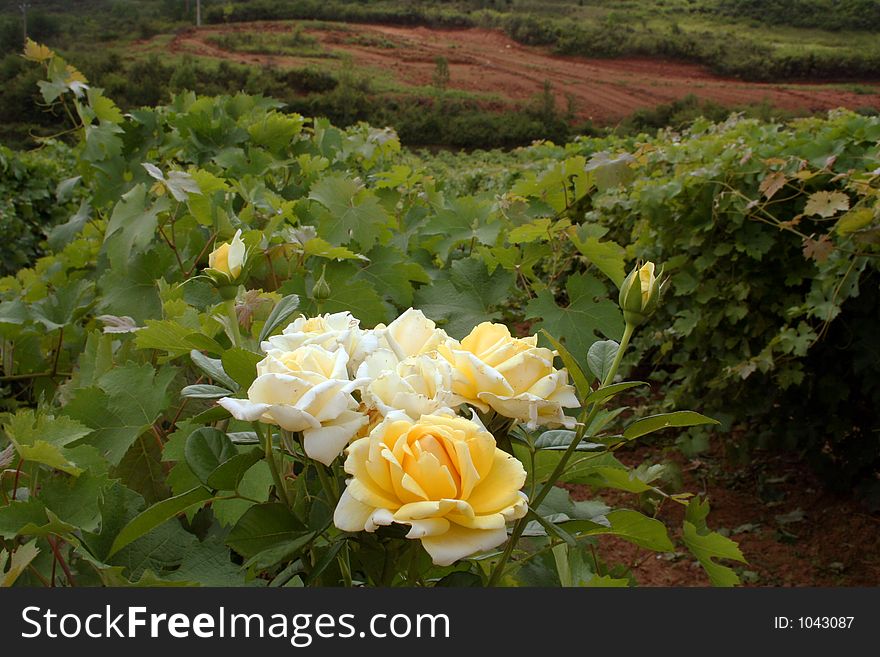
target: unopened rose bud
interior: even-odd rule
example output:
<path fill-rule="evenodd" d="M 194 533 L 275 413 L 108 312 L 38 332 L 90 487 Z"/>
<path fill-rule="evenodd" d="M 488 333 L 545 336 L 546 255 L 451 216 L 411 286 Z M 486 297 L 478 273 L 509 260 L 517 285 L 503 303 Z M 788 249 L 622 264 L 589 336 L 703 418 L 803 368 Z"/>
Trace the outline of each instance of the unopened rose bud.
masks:
<path fill-rule="evenodd" d="M 331 297 L 331 289 L 329 283 L 326 281 L 325 276 L 326 264 L 322 269 L 322 273 L 318 280 L 314 284 L 312 290 L 312 298 L 318 301 L 324 301 Z"/>
<path fill-rule="evenodd" d="M 637 265 L 626 278 L 620 288 L 619 299 L 619 304 L 623 312 L 625 321 L 634 327 L 643 324 L 656 309 L 659 303 L 662 292 L 663 284 L 661 280 L 662 269 L 655 274 L 655 266 L 653 262 L 647 262 L 641 266 Z"/>

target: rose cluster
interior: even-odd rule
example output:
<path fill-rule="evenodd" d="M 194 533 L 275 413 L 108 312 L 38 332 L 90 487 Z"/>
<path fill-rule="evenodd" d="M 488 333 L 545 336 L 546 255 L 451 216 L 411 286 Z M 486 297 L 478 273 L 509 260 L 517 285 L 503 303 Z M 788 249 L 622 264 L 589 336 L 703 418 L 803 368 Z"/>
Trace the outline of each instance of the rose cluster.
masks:
<path fill-rule="evenodd" d="M 474 410 L 524 423 L 531 429 L 539 425 L 572 427 L 574 422 L 563 410 L 579 406 L 566 370 L 553 367 L 554 351 L 538 346 L 536 337 L 514 338 L 504 325 L 484 322 L 458 342 L 420 312 L 410 308 L 389 324 L 365 331 L 349 312 L 299 318 L 260 346 L 265 353 L 246 398 L 223 398 L 218 402 L 239 420 L 264 422 L 301 435 L 305 455 L 328 466 L 348 447 L 344 468 L 351 477 L 333 516 L 336 526 L 345 531 L 375 531 L 379 526 L 397 523 L 409 525 L 408 538 L 419 539 L 438 566 L 502 544 L 506 537 L 506 523 L 526 515 L 527 499 L 520 491 L 527 475 L 518 459 L 500 449 Z"/>

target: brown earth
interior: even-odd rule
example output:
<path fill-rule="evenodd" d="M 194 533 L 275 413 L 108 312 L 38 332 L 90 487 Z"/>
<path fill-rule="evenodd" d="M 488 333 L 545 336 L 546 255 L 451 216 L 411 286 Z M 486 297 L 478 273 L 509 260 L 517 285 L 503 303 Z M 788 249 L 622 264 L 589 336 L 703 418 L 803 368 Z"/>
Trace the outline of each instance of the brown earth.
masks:
<path fill-rule="evenodd" d="M 735 465 L 723 456 L 723 448 L 718 444 L 708 453 L 690 461 L 675 451 L 665 455 L 657 447 L 643 447 L 618 455 L 623 462 L 634 465 L 650 460 L 657 463 L 666 459 L 679 466 L 682 476 L 682 490 L 706 495 L 712 508 L 707 521 L 711 529 L 727 533 L 739 544 L 748 564 L 728 563 L 739 572 L 745 586 L 880 586 L 880 514 L 868 512 L 857 500 L 829 492 L 804 463 L 791 456 L 763 453 L 752 454 L 749 466 Z M 659 555 L 612 537 L 602 537 L 602 552 L 608 563 L 623 563 L 631 566 L 636 579 L 641 586 L 706 586 L 710 583 L 702 568 L 680 543 L 683 509 L 679 504 L 666 502 L 656 516 L 667 525 L 678 550 L 675 554 Z M 614 506 L 633 506 L 633 495 L 606 495 L 603 490 L 602 500 Z M 573 496 L 582 500 L 590 494 L 583 486 L 573 486 Z"/>
<path fill-rule="evenodd" d="M 873 82 L 858 85 L 870 93 L 857 93 L 825 81 L 814 83 L 756 83 L 718 77 L 699 65 L 651 59 L 594 59 L 558 56 L 541 49 L 521 45 L 499 32 L 481 29 L 443 30 L 421 27 L 341 24 L 337 27 L 310 27 L 304 32 L 316 38 L 326 51 L 349 54 L 357 66 L 389 73 L 403 86 L 430 86 L 437 56 L 448 59 L 450 75 L 449 89 L 492 95 L 523 102 L 542 92 L 545 81 L 550 81 L 560 107 L 565 107 L 567 95 L 573 98 L 577 117 L 603 123 L 618 121 L 638 109 L 650 108 L 682 98 L 689 94 L 730 107 L 765 102 L 786 110 L 820 111 L 843 106 L 851 108 L 871 107 L 880 109 L 880 84 Z M 253 54 L 228 51 L 205 41 L 207 36 L 244 30 L 248 32 L 291 31 L 292 22 L 264 22 L 216 26 L 186 31 L 176 35 L 169 47 L 171 52 L 223 59 L 249 64 L 297 67 L 318 63 L 339 66 L 339 60 L 267 54 Z"/>

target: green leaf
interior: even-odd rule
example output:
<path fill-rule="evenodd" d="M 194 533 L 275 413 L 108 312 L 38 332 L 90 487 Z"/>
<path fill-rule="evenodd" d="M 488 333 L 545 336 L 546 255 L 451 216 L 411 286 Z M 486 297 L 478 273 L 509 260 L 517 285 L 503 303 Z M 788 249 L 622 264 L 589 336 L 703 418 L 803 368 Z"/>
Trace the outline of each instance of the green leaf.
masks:
<path fill-rule="evenodd" d="M 153 239 L 158 226 L 158 214 L 168 209 L 168 201 L 163 197 L 151 207 L 147 207 L 146 187 L 141 183 L 123 195 L 114 208 L 105 232 L 104 249 L 108 256 L 113 269 L 122 272 L 127 271 L 133 254 L 144 252 Z"/>
<path fill-rule="evenodd" d="M 860 230 L 873 222 L 875 218 L 875 210 L 869 207 L 864 207 L 851 210 L 841 217 L 835 225 L 835 229 L 841 236 L 850 233 Z"/>
<path fill-rule="evenodd" d="M 263 458 L 263 448 L 256 447 L 243 453 L 237 454 L 229 458 L 216 467 L 207 478 L 206 484 L 211 488 L 218 490 L 236 490 L 247 471 L 255 464 Z"/>
<path fill-rule="evenodd" d="M 443 262 L 448 261 L 451 250 L 462 245 L 481 244 L 490 246 L 495 244 L 503 226 L 502 222 L 492 218 L 491 204 L 484 200 L 466 196 L 449 201 L 448 207 L 439 210 L 420 230 L 420 234 L 442 236 L 431 248 Z"/>
<path fill-rule="evenodd" d="M 99 294 L 99 308 L 103 313 L 121 316 L 131 316 L 139 325 L 146 320 L 160 316 L 162 307 L 158 292 L 157 280 L 162 277 L 171 256 L 170 250 L 152 252 L 135 256 L 124 270 L 114 268 L 108 269 L 98 281 Z"/>
<path fill-rule="evenodd" d="M 223 368 L 221 360 L 209 358 L 197 350 L 191 350 L 190 355 L 193 364 L 201 370 L 205 374 L 216 382 L 232 390 L 238 390 L 238 384 L 229 377 Z"/>
<path fill-rule="evenodd" d="M 369 251 L 378 240 L 384 241 L 391 236 L 389 228 L 389 216 L 381 205 L 373 192 L 364 188 L 353 180 L 337 176 L 327 176 L 313 185 L 308 198 L 321 204 L 327 209 L 320 223 L 321 234 L 336 244 L 348 244 L 353 238 L 364 251 Z"/>
<path fill-rule="evenodd" d="M 288 543 L 295 540 L 308 530 L 292 513 L 285 505 L 278 503 L 268 503 L 253 506 L 246 511 L 227 536 L 227 544 L 244 557 L 249 558 L 271 548 Z"/>
<path fill-rule="evenodd" d="M 145 327 L 138 330 L 135 336 L 135 344 L 140 349 L 155 349 L 167 352 L 172 359 L 189 353 L 193 350 L 204 348 L 206 339 L 211 340 L 205 334 L 196 333 L 189 327 L 172 320 L 146 320 Z M 220 350 L 219 345 L 215 349 Z"/>
<path fill-rule="evenodd" d="M 242 389 L 247 389 L 257 376 L 256 366 L 262 359 L 261 355 L 239 348 L 233 348 L 224 352 L 221 358 L 221 362 L 224 370 Z"/>
<path fill-rule="evenodd" d="M 669 538 L 665 525 L 659 521 L 632 510 L 622 509 L 609 512 L 606 516 L 611 525 L 610 533 L 642 547 L 652 550 L 662 552 L 674 551 L 674 546 Z"/>
<path fill-rule="evenodd" d="M 180 495 L 169 498 L 151 506 L 136 516 L 126 525 L 122 529 L 114 540 L 109 552 L 108 558 L 112 556 L 137 539 L 143 536 L 166 521 L 182 513 L 194 505 L 202 506 L 206 500 L 211 499 L 211 493 L 203 487 L 198 487 Z"/>
<path fill-rule="evenodd" d="M 625 251 L 623 247 L 613 242 L 607 241 L 600 241 L 596 235 L 592 234 L 593 224 L 584 224 L 571 233 L 571 241 L 575 246 L 586 258 L 619 287 L 625 279 Z"/>
<path fill-rule="evenodd" d="M 729 559 L 743 563 L 747 563 L 738 546 L 734 541 L 710 530 L 706 522 L 706 518 L 710 509 L 708 501 L 695 498 L 690 500 L 685 515 L 683 530 L 683 539 L 685 544 L 703 566 L 707 573 L 713 586 L 728 587 L 737 585 L 740 581 L 738 576 L 731 568 L 717 563 L 714 559 Z"/>
<path fill-rule="evenodd" d="M 177 372 L 174 368 L 166 367 L 157 372 L 148 364 L 138 365 L 129 363 L 111 370 L 100 378 L 97 385 L 77 390 L 64 409 L 65 414 L 91 428 L 92 432 L 75 443 L 95 446 L 113 465 L 117 465 L 133 442 L 156 421 L 167 406 L 167 388 Z"/>
<path fill-rule="evenodd" d="M 542 328 L 541 332 L 543 336 L 551 345 L 561 359 L 571 378 L 580 397 L 584 398 L 589 396 L 591 391 L 590 382 L 580 365 L 571 353 L 554 337 L 547 331 Z"/>
<path fill-rule="evenodd" d="M 489 276 L 484 264 L 476 260 L 468 259 L 457 261 L 453 264 L 450 280 L 440 280 L 429 286 L 424 286 L 417 291 L 414 298 L 414 304 L 455 338 L 462 338 L 481 322 L 497 320 L 501 315 L 497 309 L 498 301 L 507 297 L 514 281 L 514 274 L 498 268 Z"/>
<path fill-rule="evenodd" d="M 588 349 L 597 340 L 596 333 L 601 333 L 610 338 L 620 336 L 623 331 L 622 315 L 617 305 L 606 298 L 607 292 L 604 286 L 592 276 L 581 274 L 573 274 L 566 282 L 569 304 L 565 307 L 559 307 L 550 291 L 542 290 L 526 305 L 526 317 L 538 320 L 535 329 L 545 329 L 563 343 L 582 368 L 586 370 Z"/>
<path fill-rule="evenodd" d="M 619 350 L 619 344 L 613 340 L 597 341 L 589 347 L 587 356 L 587 360 L 590 371 L 595 375 L 600 382 L 604 382 L 609 374 Z"/>
<path fill-rule="evenodd" d="M 41 551 L 36 546 L 37 539 L 34 540 L 24 545 L 19 546 L 12 555 L 8 569 L 6 567 L 6 554 L 0 561 L 0 588 L 5 588 L 12 587 L 21 574 Z"/>
<path fill-rule="evenodd" d="M 543 432 L 535 441 L 534 448 L 537 450 L 562 450 L 567 449 L 576 436 L 576 432 L 569 430 L 557 429 Z M 577 451 L 592 451 L 606 446 L 602 444 L 587 442 L 582 440 L 575 449 Z"/>
<path fill-rule="evenodd" d="M 624 381 L 601 388 L 591 392 L 584 401 L 584 405 L 595 403 L 601 403 L 615 395 L 626 390 L 636 387 L 649 385 L 648 383 L 640 381 Z"/>
<path fill-rule="evenodd" d="M 251 557 L 245 562 L 244 567 L 259 570 L 270 568 L 291 560 L 297 553 L 314 540 L 317 535 L 317 531 L 303 531 L 294 537 L 277 543 L 259 552 Z"/>
<path fill-rule="evenodd" d="M 224 545 L 221 539 L 215 536 L 209 536 L 203 541 L 186 552 L 178 569 L 165 577 L 169 581 L 186 581 L 197 582 L 200 586 L 223 587 L 256 586 L 265 586 L 265 580 L 252 580 L 248 582 L 246 578 L 247 573 L 239 565 L 232 562 L 230 549 Z"/>
<path fill-rule="evenodd" d="M 186 441 L 184 453 L 187 464 L 199 480 L 206 483 L 212 473 L 224 462 L 237 455 L 237 450 L 224 432 L 208 427 L 202 427 L 189 435 Z"/>
<path fill-rule="evenodd" d="M 212 400 L 233 395 L 234 392 L 225 388 L 207 384 L 196 384 L 184 387 L 181 391 L 181 397 L 187 398 Z"/>
<path fill-rule="evenodd" d="M 408 308 L 413 304 L 414 283 L 431 283 L 431 278 L 423 267 L 409 258 L 403 251 L 391 246 L 376 246 L 368 253 L 369 263 L 360 270 L 359 276 L 370 281 L 373 287 L 400 308 Z"/>
<path fill-rule="evenodd" d="M 15 415 L 10 416 L 4 427 L 5 431 L 20 457 L 24 460 L 44 464 L 76 476 L 83 471 L 73 454 L 66 446 L 91 433 L 90 428 L 68 417 L 38 414 L 32 409 L 19 409 Z"/>
<path fill-rule="evenodd" d="M 147 503 L 152 503 L 165 498 L 168 494 L 168 487 L 165 480 L 165 470 L 162 464 L 162 447 L 151 432 L 140 434 L 123 457 L 119 464 L 112 469 L 112 476 L 121 480 L 126 486 L 142 495 Z"/>
<path fill-rule="evenodd" d="M 283 297 L 275 306 L 271 312 L 264 325 L 259 336 L 261 342 L 270 336 L 281 324 L 287 320 L 290 316 L 299 306 L 299 296 L 294 294 Z"/>
<path fill-rule="evenodd" d="M 671 413 L 654 415 L 642 418 L 630 424 L 624 431 L 623 435 L 626 440 L 631 440 L 668 427 L 685 427 L 706 424 L 719 424 L 721 422 L 692 411 L 677 411 Z"/>

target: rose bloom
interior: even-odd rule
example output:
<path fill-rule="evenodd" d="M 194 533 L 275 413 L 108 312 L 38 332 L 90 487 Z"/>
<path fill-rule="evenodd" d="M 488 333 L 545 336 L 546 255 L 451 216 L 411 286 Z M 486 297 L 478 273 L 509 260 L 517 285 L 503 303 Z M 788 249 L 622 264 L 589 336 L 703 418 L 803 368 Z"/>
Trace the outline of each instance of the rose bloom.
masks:
<path fill-rule="evenodd" d="M 396 410 L 403 410 L 413 421 L 424 415 L 429 415 L 445 408 L 452 409 L 464 403 L 464 399 L 452 392 L 454 371 L 450 363 L 440 356 L 436 351 L 408 357 L 400 361 L 388 350 L 381 349 L 368 356 L 358 371 L 358 377 L 370 379 L 363 391 L 363 400 L 368 408 L 375 409 L 384 417 Z"/>
<path fill-rule="evenodd" d="M 417 422 L 402 413 L 392 413 L 366 437 L 354 441 L 348 448 L 344 469 L 351 476 L 334 513 L 334 524 L 343 531 L 375 531 L 379 526 L 399 523 L 411 526 L 406 538 L 420 540 L 435 564 L 445 566 L 476 553 L 496 547 L 507 539 L 506 523 L 524 516 L 527 511 L 527 498 L 520 490 L 526 479 L 525 469 L 517 459 L 496 447 L 495 439 L 479 422 L 448 414 L 423 415 Z"/>
<path fill-rule="evenodd" d="M 410 308 L 387 326 L 380 324 L 373 331 L 377 338 L 379 348 L 390 352 L 400 361 L 408 357 L 431 352 L 437 350 L 440 345 L 447 344 L 458 344 L 444 331 L 436 327 L 436 323 L 429 319 L 419 310 Z"/>
<path fill-rule="evenodd" d="M 537 346 L 537 337 L 513 338 L 505 325 L 485 322 L 474 328 L 470 334 L 462 340 L 459 347 L 440 346 L 439 352 L 452 363 L 456 371 L 453 391 L 484 412 L 492 409 L 503 416 L 527 422 L 532 429 L 539 425 L 574 427 L 575 420 L 565 415 L 562 408 L 577 408 L 579 404 L 573 388 L 568 382 L 568 372 L 564 369 L 558 370 L 553 367 L 554 354 L 551 350 Z"/>
<path fill-rule="evenodd" d="M 268 356 L 257 365 L 257 377 L 247 391 L 247 399 L 226 397 L 217 401 L 237 419 L 245 421 L 260 421 L 293 432 L 302 432 L 305 452 L 311 458 L 328 465 L 339 455 L 351 439 L 367 421 L 367 417 L 357 411 L 358 403 L 350 393 L 364 381 L 349 380 L 347 369 L 348 353 L 342 348 L 330 351 L 316 344 L 309 344 L 289 352 L 278 352 Z"/>
<path fill-rule="evenodd" d="M 338 348 L 343 348 L 349 356 L 348 367 L 352 375 L 362 360 L 377 348 L 377 337 L 370 331 L 366 331 L 360 328 L 359 321 L 348 312 L 331 313 L 309 318 L 300 316 L 285 328 L 280 335 L 272 336 L 261 344 L 262 350 L 268 354 L 276 356 L 281 353 L 289 352 L 305 345 L 318 345 L 333 352 Z"/>

